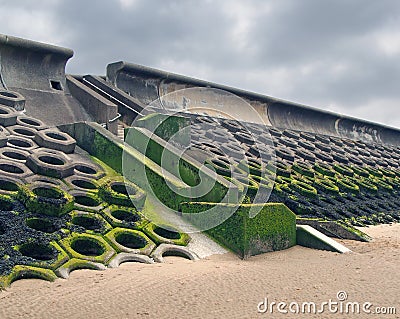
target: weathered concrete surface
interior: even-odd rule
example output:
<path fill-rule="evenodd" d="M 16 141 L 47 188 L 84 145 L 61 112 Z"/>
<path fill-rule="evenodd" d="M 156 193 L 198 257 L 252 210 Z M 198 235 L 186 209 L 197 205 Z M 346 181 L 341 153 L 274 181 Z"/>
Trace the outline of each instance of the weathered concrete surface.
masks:
<path fill-rule="evenodd" d="M 66 90 L 65 73 L 65 66 L 69 58 L 73 57 L 73 51 L 68 49 L 5 35 L 0 35 L 1 72 L 2 84 L 8 88 L 25 88 L 29 89 L 51 91 L 52 89 L 50 81 L 53 81 L 53 85 L 60 84 L 62 89 Z"/>
<path fill-rule="evenodd" d="M 39 118 L 48 125 L 56 125 L 92 119 L 76 100 L 70 94 L 66 84 L 65 71 L 66 62 L 74 55 L 72 50 L 51 45 L 0 34 L 0 82 L 2 87 L 7 90 L 16 92 L 22 95 L 26 100 L 25 104 L 26 114 L 30 116 Z"/>
<path fill-rule="evenodd" d="M 120 120 L 129 125 L 133 122 L 138 115 L 141 117 L 143 110 L 146 106 L 138 100 L 131 96 L 125 92 L 107 82 L 102 78 L 98 76 L 86 75 L 81 78 L 82 83 L 89 87 L 97 93 L 115 103 L 118 107 L 118 112 L 121 116 Z"/>
<path fill-rule="evenodd" d="M 232 104 L 232 100 L 221 95 L 217 98 L 208 96 L 206 101 L 200 100 L 195 96 L 187 96 L 187 92 L 179 90 L 196 87 L 220 89 L 238 95 L 251 105 L 259 114 L 264 123 L 275 127 L 361 140 L 367 142 L 373 142 L 400 145 L 400 131 L 394 128 L 317 109 L 311 107 L 282 100 L 230 87 L 179 75 L 125 62 L 118 62 L 107 65 L 107 81 L 145 104 L 149 104 L 158 99 L 160 100 L 159 107 L 174 110 L 189 111 L 200 106 L 206 107 L 212 117 L 226 108 L 233 109 L 239 119 L 252 122 L 258 119 L 247 119 L 248 111 L 241 106 Z M 215 113 L 208 109 L 215 108 Z"/>
<path fill-rule="evenodd" d="M 342 253 L 348 253 L 352 251 L 341 244 L 332 239 L 308 225 L 296 225 L 296 238 L 297 244 L 306 247 L 315 249 L 326 250 Z"/>
<path fill-rule="evenodd" d="M 68 74 L 67 79 L 68 87 L 73 95 L 81 104 L 87 112 L 95 121 L 99 123 L 103 123 L 110 132 L 117 134 L 118 128 L 117 122 L 118 112 L 117 106 L 113 103 L 94 91 L 89 88 L 73 77 Z"/>
<path fill-rule="evenodd" d="M 342 239 L 356 240 L 361 241 L 367 242 L 371 240 L 371 237 L 364 233 L 360 231 L 356 232 L 354 230 L 350 230 L 344 226 L 334 221 L 312 219 L 296 218 L 296 225 L 306 225 L 310 226 L 324 234 L 330 237 L 334 237 Z"/>

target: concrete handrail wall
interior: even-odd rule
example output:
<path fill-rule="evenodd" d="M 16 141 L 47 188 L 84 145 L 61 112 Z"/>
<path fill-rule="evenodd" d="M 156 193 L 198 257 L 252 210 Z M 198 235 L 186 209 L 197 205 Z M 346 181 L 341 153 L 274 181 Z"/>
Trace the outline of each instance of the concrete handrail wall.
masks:
<path fill-rule="evenodd" d="M 107 68 L 107 80 L 120 89 L 128 93 L 143 103 L 148 104 L 165 95 L 182 89 L 194 87 L 209 87 L 227 91 L 237 95 L 245 100 L 256 109 L 266 124 L 276 127 L 316 133 L 326 135 L 342 137 L 365 141 L 395 145 L 400 145 L 400 130 L 368 121 L 334 113 L 287 101 L 218 84 L 142 66 L 121 61 L 109 64 Z M 238 118 L 247 110 L 237 108 Z M 181 99 L 181 95 L 176 95 Z"/>
<path fill-rule="evenodd" d="M 64 92 L 68 90 L 65 77 L 65 67 L 67 62 L 73 55 L 73 51 L 69 49 L 15 37 L 0 34 L 0 81 L 5 89 L 21 88 L 48 91 L 52 91 L 63 90 Z"/>

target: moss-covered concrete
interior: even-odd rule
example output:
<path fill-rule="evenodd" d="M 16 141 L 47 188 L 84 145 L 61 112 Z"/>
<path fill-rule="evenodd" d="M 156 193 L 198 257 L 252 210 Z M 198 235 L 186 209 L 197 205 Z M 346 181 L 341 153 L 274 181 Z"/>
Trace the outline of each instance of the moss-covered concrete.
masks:
<path fill-rule="evenodd" d="M 182 204 L 182 212 L 187 219 L 195 224 L 200 221 L 196 217 L 197 214 L 216 207 L 223 215 L 223 211 L 236 210 L 229 218 L 219 225 L 205 231 L 219 242 L 245 259 L 250 256 L 266 252 L 285 249 L 290 247 L 296 244 L 296 217 L 285 205 L 278 203 L 258 204 L 260 205 L 243 204 L 239 206 L 235 206 L 227 204 L 221 204 L 192 202 Z M 249 217 L 250 210 L 253 206 L 259 208 L 258 214 L 252 218 Z M 196 225 L 201 227 L 204 225 Z"/>

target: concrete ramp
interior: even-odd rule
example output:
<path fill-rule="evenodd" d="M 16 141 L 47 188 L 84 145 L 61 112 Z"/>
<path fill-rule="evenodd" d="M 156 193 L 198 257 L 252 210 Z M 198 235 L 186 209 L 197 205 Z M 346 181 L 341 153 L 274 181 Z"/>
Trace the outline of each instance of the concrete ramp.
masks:
<path fill-rule="evenodd" d="M 306 247 L 315 249 L 326 250 L 342 253 L 347 253 L 351 252 L 351 250 L 329 237 L 318 231 L 312 227 L 307 225 L 296 225 L 296 238 L 297 244 Z"/>

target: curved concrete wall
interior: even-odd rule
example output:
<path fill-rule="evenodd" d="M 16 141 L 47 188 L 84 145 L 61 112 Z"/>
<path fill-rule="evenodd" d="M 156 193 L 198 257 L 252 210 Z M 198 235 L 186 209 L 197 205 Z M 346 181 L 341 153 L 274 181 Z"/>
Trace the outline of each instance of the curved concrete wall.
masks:
<path fill-rule="evenodd" d="M 63 89 L 67 89 L 65 78 L 65 66 L 69 58 L 73 57 L 73 51 L 69 49 L 54 46 L 5 35 L 0 35 L 0 73 L 3 85 L 7 88 L 23 88 L 48 91 L 54 90 L 51 85 L 51 80 L 55 86 L 59 83 Z"/>
<path fill-rule="evenodd" d="M 40 119 L 46 124 L 51 126 L 80 121 L 86 121 L 93 119 L 78 102 L 71 95 L 66 81 L 65 70 L 66 63 L 73 55 L 73 50 L 5 35 L 0 35 L 0 81 L 5 89 L 16 92 L 23 96 L 26 100 L 25 106 L 26 114 Z"/>
<path fill-rule="evenodd" d="M 107 80 L 120 89 L 128 93 L 146 105 L 160 98 L 161 102 L 159 106 L 164 108 L 181 103 L 183 96 L 177 91 L 185 88 L 198 87 L 209 87 L 224 90 L 237 95 L 253 106 L 267 125 L 282 128 L 361 140 L 367 142 L 373 142 L 400 145 L 400 130 L 371 122 L 325 111 L 310 107 L 230 87 L 196 79 L 124 62 L 118 62 L 107 65 Z M 237 105 L 236 111 L 237 117 L 248 120 L 243 105 Z M 161 97 L 169 93 L 168 103 L 163 102 Z M 171 92 L 176 92 L 176 101 L 171 101 Z M 232 109 L 236 105 L 228 105 Z"/>

